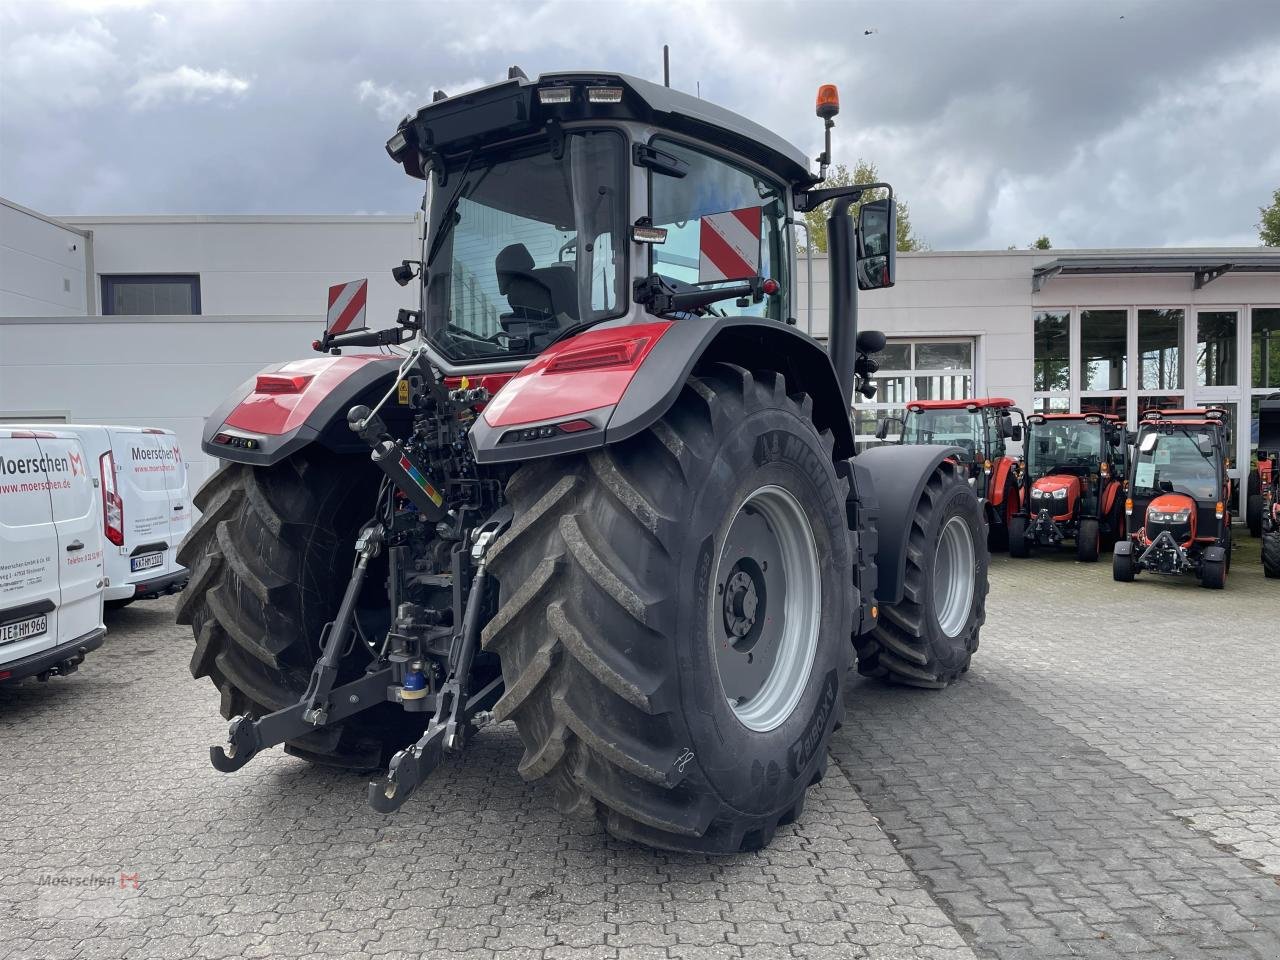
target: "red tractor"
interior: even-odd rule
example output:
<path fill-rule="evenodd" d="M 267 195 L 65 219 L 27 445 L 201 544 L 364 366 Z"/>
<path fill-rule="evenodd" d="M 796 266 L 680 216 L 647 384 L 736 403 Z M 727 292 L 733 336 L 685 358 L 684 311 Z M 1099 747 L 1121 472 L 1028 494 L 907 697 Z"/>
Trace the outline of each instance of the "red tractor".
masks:
<path fill-rule="evenodd" d="M 1116 581 L 1129 582 L 1142 570 L 1171 575 L 1191 574 L 1197 577 L 1205 588 L 1223 589 L 1230 569 L 1232 548 L 1230 508 L 1232 485 L 1226 471 L 1231 448 L 1226 410 L 1218 408 L 1146 412 L 1139 425 L 1125 504 L 1126 536 L 1114 545 L 1113 574 Z"/>
<path fill-rule="evenodd" d="M 1092 413 L 1084 414 L 1034 414 L 1028 417 L 1020 512 L 1010 522 L 1009 555 L 1025 559 L 1036 547 L 1056 547 L 1068 540 L 1074 541 L 1076 559 L 1083 562 L 1097 562 L 1105 541 L 1109 543 L 1123 535 L 1123 487 L 1128 448 L 1124 422 L 1115 415 Z"/>
<path fill-rule="evenodd" d="M 1258 534 L 1262 539 L 1261 554 L 1265 577 L 1275 579 L 1280 577 L 1280 465 L 1280 391 L 1260 400 L 1258 447 L 1259 466 L 1267 464 L 1267 470 L 1262 473 L 1258 497 Z"/>
<path fill-rule="evenodd" d="M 390 158 L 425 186 L 422 254 L 392 269 L 398 283 L 416 283 L 419 302 L 387 330 L 345 330 L 341 294 L 316 358 L 280 364 L 245 382 L 208 420 L 203 449 L 225 462 L 195 499 L 203 514 L 179 553 L 193 573 L 177 613 L 196 635 L 192 671 L 220 690 L 229 742 L 210 751 L 218 770 L 234 771 L 274 744 L 314 762 L 385 771 L 367 787 L 370 805 L 384 813 L 402 805 L 447 755 L 462 754 L 484 724 L 511 719 L 523 743 L 522 777 L 543 780 L 560 810 L 597 814 L 611 834 L 665 848 L 718 853 L 758 848 L 801 814 L 806 790 L 826 772 L 828 743 L 843 716 L 853 658 L 862 673 L 923 687 L 944 688 L 967 671 L 985 615 L 988 557 L 982 512 L 951 445 L 888 447 L 855 455 L 851 400 L 875 394 L 868 380 L 884 334 L 857 330 L 857 294 L 894 283 L 896 210 L 890 185 L 823 186 L 837 101 L 834 86 L 818 93 L 828 144 L 815 177 L 805 155 L 770 130 L 696 97 L 616 72 L 563 72 L 531 79 L 515 67 L 504 82 L 432 102 L 401 122 L 386 146 Z M 828 349 L 795 327 L 795 216 L 829 204 L 830 330 Z M 402 352 L 334 354 L 349 347 L 403 347 Z"/>
<path fill-rule="evenodd" d="M 913 401 L 906 406 L 905 419 L 886 417 L 877 425 L 877 439 L 886 440 L 892 424 L 898 424 L 900 444 L 944 444 L 960 448 L 956 458 L 985 507 L 988 524 L 988 544 L 991 549 L 1007 549 L 1009 542 L 1009 530 L 1020 507 L 1019 460 L 1007 452 L 1007 442 L 1022 443 L 1027 421 L 1023 412 L 1008 398 L 990 397 L 962 400 L 935 400 Z"/>

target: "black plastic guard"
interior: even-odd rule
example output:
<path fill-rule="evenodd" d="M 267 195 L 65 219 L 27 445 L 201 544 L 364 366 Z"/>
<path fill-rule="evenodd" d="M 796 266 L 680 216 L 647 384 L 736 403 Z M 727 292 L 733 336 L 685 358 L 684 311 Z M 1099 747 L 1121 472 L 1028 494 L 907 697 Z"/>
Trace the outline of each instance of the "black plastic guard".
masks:
<path fill-rule="evenodd" d="M 935 445 L 910 445 L 886 444 L 866 449 L 856 457 L 855 463 L 869 474 L 875 496 L 879 501 L 876 598 L 880 603 L 891 605 L 901 602 L 904 592 L 906 549 L 915 510 L 929 476 L 948 457 L 961 453 L 960 448 Z"/>

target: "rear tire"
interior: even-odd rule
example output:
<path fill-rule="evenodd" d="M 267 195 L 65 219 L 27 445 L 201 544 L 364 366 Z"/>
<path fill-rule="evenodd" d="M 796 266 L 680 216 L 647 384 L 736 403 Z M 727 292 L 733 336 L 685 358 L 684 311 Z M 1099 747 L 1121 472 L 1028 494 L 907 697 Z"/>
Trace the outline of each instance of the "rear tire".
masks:
<path fill-rule="evenodd" d="M 202 513 L 178 551 L 178 559 L 192 574 L 177 603 L 177 621 L 191 625 L 197 642 L 190 666 L 194 678 L 208 677 L 221 693 L 220 710 L 225 719 L 244 714 L 255 717 L 289 706 L 301 698 L 318 655 L 321 630 L 334 617 L 352 570 L 356 529 L 372 515 L 378 480 L 366 458 L 340 458 L 309 448 L 270 468 L 229 463 L 207 482 L 193 500 Z M 426 720 L 384 703 L 342 723 L 324 727 L 286 744 L 285 751 L 313 762 L 365 771 L 387 763 L 393 753 L 419 736 Z M 369 659 L 358 639 L 341 665 L 338 684 L 355 678 Z M 370 571 L 364 596 L 372 606 L 387 603 L 381 577 Z"/>
<path fill-rule="evenodd" d="M 484 649 L 499 654 L 507 692 L 493 710 L 497 719 L 513 719 L 526 750 L 519 769 L 525 780 L 546 779 L 562 812 L 594 812 L 612 835 L 668 849 L 724 854 L 767 846 L 777 827 L 799 817 L 807 788 L 821 778 L 827 766 L 827 743 L 843 712 L 844 683 L 851 656 L 855 535 L 848 528 L 847 485 L 832 460 L 832 436 L 813 427 L 809 397 L 788 395 L 784 377 L 717 363 L 690 377 L 672 409 L 646 433 L 587 455 L 536 461 L 520 468 L 506 488 L 516 518 L 489 553 L 489 566 L 501 586 L 499 609 L 481 634 Z M 734 574 L 719 583 L 725 556 L 736 555 L 738 507 L 769 487 L 795 505 L 816 548 L 811 577 L 771 582 L 758 562 L 750 602 L 738 604 L 744 558 L 732 564 Z M 805 621 L 804 611 L 786 604 L 819 584 L 808 667 L 790 672 L 773 711 L 768 696 L 786 643 L 762 632 L 737 637 L 730 632 L 738 616 L 778 623 Z M 753 667 L 773 650 L 775 668 L 757 667 L 764 684 L 739 702 L 729 703 L 729 669 Z"/>
<path fill-rule="evenodd" d="M 1262 536 L 1261 552 L 1262 562 L 1265 577 L 1272 579 L 1280 579 L 1280 531 L 1275 531 Z"/>
<path fill-rule="evenodd" d="M 1026 536 L 1027 528 L 1027 521 L 1025 517 L 1017 516 L 1011 522 L 1009 536 L 1009 555 L 1014 558 L 1026 558 L 1030 556 L 1031 548 Z"/>
<path fill-rule="evenodd" d="M 1246 512 L 1246 524 L 1251 536 L 1257 538 L 1262 536 L 1263 497 L 1259 494 L 1252 494 L 1247 497 Z"/>
<path fill-rule="evenodd" d="M 1086 518 L 1081 520 L 1078 526 L 1076 538 L 1076 559 L 1080 562 L 1096 562 L 1099 558 L 1101 547 L 1100 525 L 1098 520 Z"/>
<path fill-rule="evenodd" d="M 1113 580 L 1120 582 L 1133 582 L 1135 578 L 1136 566 L 1132 553 L 1124 554 L 1114 553 L 1113 558 Z"/>
<path fill-rule="evenodd" d="M 968 670 L 971 657 L 978 647 L 980 629 L 985 620 L 989 559 L 979 505 L 966 481 L 947 465 L 938 465 L 928 479 L 913 518 L 908 542 L 903 600 L 894 606 L 881 605 L 874 629 L 856 639 L 859 673 L 918 687 L 944 688 Z M 950 587 L 939 578 L 949 578 Z"/>

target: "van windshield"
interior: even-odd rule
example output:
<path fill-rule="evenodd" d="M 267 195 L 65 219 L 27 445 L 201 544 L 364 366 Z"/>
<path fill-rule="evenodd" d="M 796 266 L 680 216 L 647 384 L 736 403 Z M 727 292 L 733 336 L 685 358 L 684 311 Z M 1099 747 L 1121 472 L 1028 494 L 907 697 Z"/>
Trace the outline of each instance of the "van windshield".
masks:
<path fill-rule="evenodd" d="M 526 148 L 465 158 L 450 166 L 444 187 L 428 187 L 428 228 L 425 232 L 423 260 L 429 260 L 424 331 L 427 341 L 452 361 L 513 359 L 535 355 L 566 331 L 624 313 L 626 188 L 625 140 L 614 132 L 584 132 L 567 135 L 560 151 L 544 140 Z"/>

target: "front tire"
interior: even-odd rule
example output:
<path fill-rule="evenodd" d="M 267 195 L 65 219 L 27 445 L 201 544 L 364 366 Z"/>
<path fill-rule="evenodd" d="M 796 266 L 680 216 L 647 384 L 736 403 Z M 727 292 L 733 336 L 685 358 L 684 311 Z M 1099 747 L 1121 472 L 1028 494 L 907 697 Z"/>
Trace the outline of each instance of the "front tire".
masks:
<path fill-rule="evenodd" d="M 1077 562 L 1096 562 L 1099 558 L 1101 547 L 1101 538 L 1099 520 L 1087 518 L 1081 520 L 1078 526 L 1075 545 Z"/>
<path fill-rule="evenodd" d="M 1246 510 L 1246 524 L 1251 536 L 1257 538 L 1262 536 L 1263 497 L 1259 494 L 1252 494 L 1247 497 Z"/>
<path fill-rule="evenodd" d="M 979 506 L 969 485 L 947 464 L 936 466 L 926 483 L 912 521 L 906 555 L 904 598 L 897 605 L 881 605 L 874 630 L 856 639 L 859 673 L 918 687 L 945 688 L 968 670 L 972 654 L 978 647 L 980 629 L 985 620 L 989 558 Z"/>
<path fill-rule="evenodd" d="M 1280 579 L 1280 531 L 1274 531 L 1262 536 L 1261 551 L 1262 562 L 1265 578 Z"/>
<path fill-rule="evenodd" d="M 1009 555 L 1014 558 L 1026 558 L 1030 556 L 1031 550 L 1030 544 L 1027 538 L 1027 518 L 1020 516 L 1015 516 L 1010 524 L 1009 539 Z"/>
<path fill-rule="evenodd" d="M 500 607 L 482 634 L 483 647 L 500 655 L 506 691 L 493 714 L 514 720 L 525 749 L 519 771 L 525 779 L 546 779 L 563 812 L 594 812 L 615 836 L 669 849 L 726 854 L 766 846 L 777 828 L 798 818 L 806 791 L 826 770 L 828 742 L 842 715 L 845 675 L 850 662 L 855 542 L 846 514 L 847 485 L 832 460 L 832 437 L 815 429 L 807 396 L 789 396 L 783 376 L 716 363 L 690 378 L 671 410 L 646 433 L 598 452 L 531 463 L 515 473 L 506 491 L 516 519 L 489 554 L 489 565 L 500 584 Z M 790 537 L 800 566 L 792 580 L 779 576 Z M 798 644 L 785 656 L 782 629 L 807 619 Z M 776 532 L 777 552 L 769 552 L 767 529 Z M 745 510 L 753 513 L 745 530 L 736 520 Z"/>
<path fill-rule="evenodd" d="M 1136 567 L 1132 553 L 1114 553 L 1113 558 L 1113 580 L 1120 582 L 1133 582 L 1135 578 Z"/>

